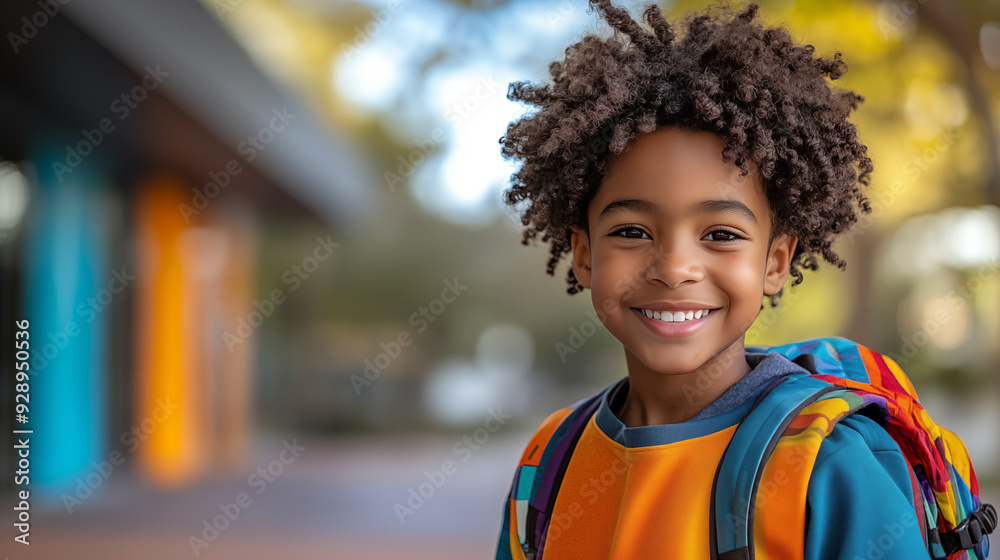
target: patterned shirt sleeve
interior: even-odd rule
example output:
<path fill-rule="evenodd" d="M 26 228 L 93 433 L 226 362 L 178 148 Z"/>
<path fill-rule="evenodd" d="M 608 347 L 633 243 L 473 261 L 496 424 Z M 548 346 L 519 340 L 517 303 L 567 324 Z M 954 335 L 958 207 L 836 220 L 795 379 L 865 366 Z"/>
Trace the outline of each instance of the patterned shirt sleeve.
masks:
<path fill-rule="evenodd" d="M 512 553 L 510 549 L 510 501 L 509 496 L 505 496 L 503 512 L 503 521 L 498 540 L 495 560 L 513 560 Z"/>

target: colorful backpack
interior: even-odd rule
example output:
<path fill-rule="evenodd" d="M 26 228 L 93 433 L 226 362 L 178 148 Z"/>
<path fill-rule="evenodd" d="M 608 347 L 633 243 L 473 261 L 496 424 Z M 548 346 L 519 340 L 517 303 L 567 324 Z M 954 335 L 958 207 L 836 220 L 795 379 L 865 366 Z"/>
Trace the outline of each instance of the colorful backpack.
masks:
<path fill-rule="evenodd" d="M 768 542 L 772 558 L 801 557 L 804 546 L 804 534 L 787 531 L 788 526 L 805 526 L 808 478 L 822 443 L 841 419 L 859 412 L 879 422 L 899 446 L 909 466 L 915 509 L 930 559 L 984 560 L 989 552 L 988 534 L 997 527 L 997 512 L 991 504 L 980 504 L 978 483 L 965 446 L 955 434 L 935 424 L 917 400 L 917 393 L 894 360 L 844 338 L 820 338 L 774 347 L 750 346 L 747 351 L 779 353 L 810 371 L 811 375 L 794 375 L 779 379 L 764 389 L 733 435 L 716 471 L 709 522 L 711 559 L 744 560 L 755 559 L 755 543 Z M 519 546 L 510 546 L 515 559 L 541 560 L 550 519 L 562 480 L 579 437 L 601 401 L 599 395 L 579 402 L 548 421 L 533 438 L 520 463 L 512 485 L 505 526 L 515 527 Z M 802 473 L 800 484 L 786 484 L 777 499 L 767 499 L 767 507 L 756 507 L 760 483 L 774 480 L 775 473 Z M 773 554 L 784 549 L 787 555 Z"/>

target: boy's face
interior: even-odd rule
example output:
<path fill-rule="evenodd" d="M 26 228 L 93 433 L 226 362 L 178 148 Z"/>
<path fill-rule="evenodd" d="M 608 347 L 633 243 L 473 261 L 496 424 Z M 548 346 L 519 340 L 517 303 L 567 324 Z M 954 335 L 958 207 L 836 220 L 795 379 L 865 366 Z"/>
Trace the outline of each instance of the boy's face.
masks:
<path fill-rule="evenodd" d="M 769 207 L 761 187 L 748 177 L 741 178 L 738 166 L 722 161 L 723 140 L 714 134 L 665 127 L 638 137 L 622 155 L 614 156 L 599 189 L 588 208 L 589 236 L 577 228 L 572 235 L 574 273 L 581 284 L 591 290 L 593 303 L 605 325 L 632 356 L 654 372 L 668 374 L 691 373 L 728 349 L 742 351 L 745 333 L 758 315 L 763 295 L 777 293 L 785 283 L 796 241 L 794 236 L 776 235 L 768 247 L 771 230 Z M 660 318 L 649 318 L 646 313 L 658 313 Z"/>

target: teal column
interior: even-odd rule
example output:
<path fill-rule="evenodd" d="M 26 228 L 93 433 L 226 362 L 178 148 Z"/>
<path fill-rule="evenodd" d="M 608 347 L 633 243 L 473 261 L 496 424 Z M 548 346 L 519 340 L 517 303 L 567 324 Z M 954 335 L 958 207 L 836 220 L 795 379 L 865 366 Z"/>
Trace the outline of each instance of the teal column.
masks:
<path fill-rule="evenodd" d="M 31 438 L 31 491 L 42 499 L 58 500 L 61 493 L 72 493 L 79 482 L 98 470 L 93 465 L 107 459 L 107 333 L 111 309 L 124 303 L 108 288 L 113 272 L 108 262 L 102 190 L 103 182 L 95 162 L 82 157 L 75 167 L 64 146 L 52 143 L 52 147 L 38 151 L 32 159 L 36 176 L 25 227 L 24 266 L 24 318 L 30 320 L 31 359 L 30 416 L 28 427 L 34 431 Z"/>

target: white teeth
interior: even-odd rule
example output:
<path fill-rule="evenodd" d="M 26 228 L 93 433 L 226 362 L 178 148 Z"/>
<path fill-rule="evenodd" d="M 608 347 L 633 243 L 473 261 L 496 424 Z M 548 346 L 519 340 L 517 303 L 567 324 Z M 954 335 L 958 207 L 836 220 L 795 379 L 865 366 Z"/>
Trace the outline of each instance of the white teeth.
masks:
<path fill-rule="evenodd" d="M 663 311 L 663 312 L 646 309 L 641 309 L 642 313 L 651 319 L 660 320 L 666 322 L 682 322 L 688 320 L 692 320 L 699 319 L 708 315 L 710 310 L 683 311 L 673 312 Z"/>

